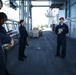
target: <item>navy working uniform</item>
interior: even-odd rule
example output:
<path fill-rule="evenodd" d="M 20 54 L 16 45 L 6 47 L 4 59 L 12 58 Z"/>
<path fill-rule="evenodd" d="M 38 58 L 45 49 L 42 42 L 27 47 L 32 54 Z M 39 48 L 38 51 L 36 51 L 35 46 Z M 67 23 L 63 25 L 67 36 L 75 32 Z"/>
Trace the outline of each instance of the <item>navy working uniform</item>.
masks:
<path fill-rule="evenodd" d="M 6 65 L 6 61 L 4 51 L 2 45 L 3 44 L 10 43 L 11 42 L 11 38 L 10 37 L 0 33 L 0 75 L 5 75 Z"/>
<path fill-rule="evenodd" d="M 57 55 L 60 55 L 60 47 L 62 44 L 62 55 L 60 56 L 65 57 L 66 55 L 66 34 L 69 32 L 68 27 L 66 24 L 61 25 L 60 23 L 57 27 L 56 25 L 56 30 L 55 31 L 57 35 Z M 59 29 L 63 29 L 63 32 L 59 34 L 58 35 Z"/>
<path fill-rule="evenodd" d="M 1 33 L 7 36 L 7 32 L 3 26 L 1 24 L 0 27 L 0 33 Z M 8 49 L 4 48 L 6 60 L 7 60 L 7 50 Z"/>
<path fill-rule="evenodd" d="M 5 29 L 1 24 L 0 26 L 0 33 L 4 34 L 6 36 L 11 37 L 7 35 L 7 31 Z M 5 56 L 6 62 L 7 60 L 7 56 L 8 52 L 6 48 L 7 47 L 3 47 Z M 7 72 L 7 68 L 6 67 L 5 74 L 5 75 L 9 75 L 8 70 Z M 5 42 L 5 44 L 6 44 L 6 43 Z"/>
<path fill-rule="evenodd" d="M 0 33 L 7 35 L 7 31 L 5 29 L 1 24 L 0 26 Z"/>
<path fill-rule="evenodd" d="M 21 25 L 20 24 L 19 31 L 20 35 L 19 40 L 19 59 L 20 59 L 25 56 L 24 54 L 25 46 L 26 48 L 28 34 L 25 27 Z"/>

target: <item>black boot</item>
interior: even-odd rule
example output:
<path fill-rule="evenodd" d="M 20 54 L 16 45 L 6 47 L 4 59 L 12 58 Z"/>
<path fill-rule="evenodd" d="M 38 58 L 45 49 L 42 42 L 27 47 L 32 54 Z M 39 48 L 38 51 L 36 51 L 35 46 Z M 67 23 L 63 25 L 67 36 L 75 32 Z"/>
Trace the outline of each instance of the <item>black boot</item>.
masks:
<path fill-rule="evenodd" d="M 27 58 L 27 56 L 23 55 L 23 58 Z"/>
<path fill-rule="evenodd" d="M 56 54 L 54 55 L 55 57 L 60 56 L 60 54 Z"/>
<path fill-rule="evenodd" d="M 20 56 L 19 55 L 18 60 L 23 61 L 24 61 L 24 58 Z"/>

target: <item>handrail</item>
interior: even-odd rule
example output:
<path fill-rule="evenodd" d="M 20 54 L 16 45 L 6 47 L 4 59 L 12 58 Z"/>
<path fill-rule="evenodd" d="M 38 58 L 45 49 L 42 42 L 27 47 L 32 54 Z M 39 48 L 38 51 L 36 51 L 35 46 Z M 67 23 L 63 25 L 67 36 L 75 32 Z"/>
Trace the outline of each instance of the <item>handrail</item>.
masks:
<path fill-rule="evenodd" d="M 76 19 L 76 17 L 72 17 L 74 18 L 68 18 L 65 20 L 70 20 L 72 22 L 76 22 L 76 20 L 73 21 L 73 19 Z"/>
<path fill-rule="evenodd" d="M 17 23 L 19 22 L 11 19 L 8 19 L 6 23 L 4 23 L 4 26 L 6 29 L 8 31 L 12 29 L 13 30 L 18 30 L 19 24 Z"/>
<path fill-rule="evenodd" d="M 11 19 L 6 20 L 8 21 L 17 22 L 18 24 L 18 21 Z"/>
<path fill-rule="evenodd" d="M 67 20 L 71 19 L 75 19 L 76 17 L 71 17 L 73 18 L 66 18 Z"/>

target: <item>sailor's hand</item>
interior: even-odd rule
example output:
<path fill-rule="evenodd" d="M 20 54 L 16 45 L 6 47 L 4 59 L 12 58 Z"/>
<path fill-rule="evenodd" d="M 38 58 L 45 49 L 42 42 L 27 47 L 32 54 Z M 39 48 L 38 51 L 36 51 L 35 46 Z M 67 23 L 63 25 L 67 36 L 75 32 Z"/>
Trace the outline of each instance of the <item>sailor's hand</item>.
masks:
<path fill-rule="evenodd" d="M 14 45 L 14 41 L 13 38 L 9 44 L 5 44 L 4 47 L 5 45 L 5 49 L 9 49 L 10 47 Z"/>
<path fill-rule="evenodd" d="M 61 32 L 63 32 L 63 29 L 61 29 Z"/>
<path fill-rule="evenodd" d="M 61 32 L 60 32 L 57 34 L 61 34 Z"/>
<path fill-rule="evenodd" d="M 13 46 L 14 44 L 14 40 L 12 39 L 10 44 L 9 45 L 9 46 Z"/>
<path fill-rule="evenodd" d="M 28 36 L 27 39 L 28 41 Z"/>

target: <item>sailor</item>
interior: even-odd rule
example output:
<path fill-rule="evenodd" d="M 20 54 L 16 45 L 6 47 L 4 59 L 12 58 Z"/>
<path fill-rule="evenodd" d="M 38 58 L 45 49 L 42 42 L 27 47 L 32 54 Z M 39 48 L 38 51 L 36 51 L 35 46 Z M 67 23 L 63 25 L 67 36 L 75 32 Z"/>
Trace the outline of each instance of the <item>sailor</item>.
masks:
<path fill-rule="evenodd" d="M 60 24 L 56 26 L 56 28 L 55 32 L 57 35 L 57 51 L 55 56 L 60 56 L 61 55 L 61 58 L 65 58 L 66 54 L 66 34 L 69 32 L 68 27 L 64 22 L 64 17 L 62 17 L 58 20 L 60 20 Z M 60 50 L 60 46 L 62 46 L 62 51 L 61 51 Z M 61 53 L 60 55 L 60 51 Z"/>
<path fill-rule="evenodd" d="M 27 40 L 28 34 L 24 25 L 25 25 L 25 21 L 24 20 L 20 20 L 19 25 L 20 23 L 19 31 L 20 35 L 19 40 L 19 60 L 24 61 L 24 58 L 27 58 L 27 55 L 26 57 L 24 53 L 25 49 L 25 48 L 27 44 Z"/>

